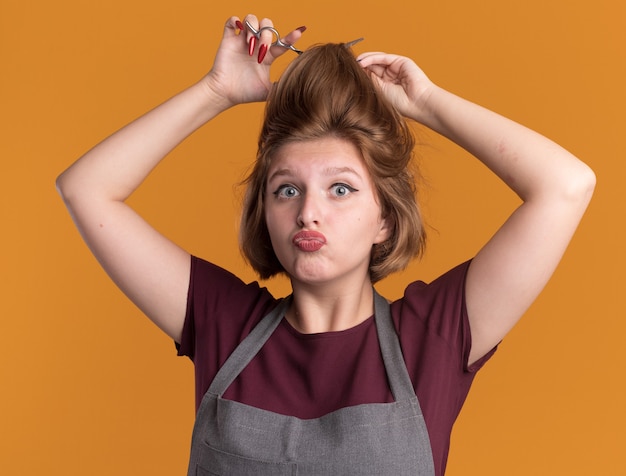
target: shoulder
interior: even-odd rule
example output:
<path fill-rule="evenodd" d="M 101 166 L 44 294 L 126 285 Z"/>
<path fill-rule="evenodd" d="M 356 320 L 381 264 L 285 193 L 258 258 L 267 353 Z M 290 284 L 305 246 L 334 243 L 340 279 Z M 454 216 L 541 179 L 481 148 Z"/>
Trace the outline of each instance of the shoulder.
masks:
<path fill-rule="evenodd" d="M 465 284 L 467 273 L 471 260 L 468 260 L 443 274 L 431 282 L 417 281 L 410 283 L 405 290 L 403 297 L 391 305 L 396 311 L 398 316 L 412 317 L 421 321 L 429 327 L 437 325 L 437 321 L 446 320 L 454 316 L 461 317 L 465 311 Z"/>
<path fill-rule="evenodd" d="M 187 307 L 181 348 L 179 353 L 192 356 L 196 353 L 198 345 L 203 345 L 209 340 L 224 338 L 237 342 L 247 335 L 263 316 L 276 306 L 277 301 L 266 288 L 260 286 L 258 282 L 245 283 L 237 276 L 221 267 L 192 255 L 190 283 L 187 300 Z"/>
<path fill-rule="evenodd" d="M 447 366 L 463 372 L 477 370 L 488 358 L 469 368 L 467 363 L 471 346 L 471 334 L 465 298 L 465 286 L 467 273 L 471 259 L 446 272 L 431 282 L 415 281 L 408 285 L 402 298 L 391 304 L 392 315 L 407 361 L 407 365 L 418 365 L 427 361 L 432 364 L 434 359 L 438 359 Z"/>
<path fill-rule="evenodd" d="M 200 305 L 208 310 L 226 307 L 235 310 L 241 306 L 245 307 L 248 302 L 261 300 L 274 301 L 270 293 L 256 281 L 245 283 L 238 277 L 226 269 L 192 255 L 190 284 L 188 295 L 188 311 L 193 310 L 192 306 Z"/>

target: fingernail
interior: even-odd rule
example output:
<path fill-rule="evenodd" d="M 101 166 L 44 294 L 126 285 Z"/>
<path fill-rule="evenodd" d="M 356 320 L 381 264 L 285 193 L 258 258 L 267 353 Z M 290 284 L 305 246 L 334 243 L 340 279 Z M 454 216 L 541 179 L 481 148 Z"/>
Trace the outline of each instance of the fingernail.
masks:
<path fill-rule="evenodd" d="M 250 38 L 249 47 L 249 56 L 252 56 L 256 45 L 256 36 L 255 38 L 254 36 Z"/>
<path fill-rule="evenodd" d="M 301 32 L 301 33 L 307 30 L 307 27 L 306 26 L 302 26 L 295 29 L 299 31 Z"/>
<path fill-rule="evenodd" d="M 258 63 L 261 64 L 267 52 L 268 48 L 266 44 L 262 44 L 259 49 L 258 58 Z"/>
<path fill-rule="evenodd" d="M 245 30 L 244 29 L 244 27 L 242 23 L 240 22 L 242 21 L 237 20 L 236 23 L 236 27 L 241 31 Z"/>

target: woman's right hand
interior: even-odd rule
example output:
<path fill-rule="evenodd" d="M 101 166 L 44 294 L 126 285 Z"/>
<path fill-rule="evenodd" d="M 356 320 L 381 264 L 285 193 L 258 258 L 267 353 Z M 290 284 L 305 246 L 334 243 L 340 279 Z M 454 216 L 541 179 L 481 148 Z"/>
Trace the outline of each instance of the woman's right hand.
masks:
<path fill-rule="evenodd" d="M 227 107 L 242 103 L 264 101 L 268 95 L 271 85 L 269 72 L 271 65 L 276 58 L 285 53 L 286 48 L 279 46 L 270 46 L 274 39 L 271 31 L 267 30 L 261 32 L 261 36 L 258 40 L 245 25 L 246 20 L 257 30 L 261 28 L 274 25 L 270 19 L 263 19 L 259 21 L 255 15 L 248 15 L 242 20 L 235 16 L 231 17 L 225 24 L 223 37 L 210 72 L 203 78 L 203 82 L 216 94 L 225 100 Z M 282 39 L 285 43 L 294 45 L 301 35 L 305 28 L 301 27 L 292 31 Z"/>
<path fill-rule="evenodd" d="M 223 37 L 212 69 L 203 79 L 132 122 L 94 147 L 58 177 L 57 186 L 80 232 L 99 262 L 123 292 L 151 319 L 172 338 L 179 341 L 184 324 L 191 263 L 189 253 L 163 236 L 138 215 L 125 201 L 169 152 L 189 135 L 227 108 L 239 103 L 264 100 L 270 88 L 269 69 L 273 61 L 285 51 L 283 47 L 260 48 L 273 42 L 271 32 L 264 31 L 260 40 L 255 41 L 250 55 L 249 43 L 252 33 L 237 27 L 245 25 L 233 16 L 226 24 Z M 259 21 L 250 14 L 247 19 L 254 28 L 272 25 L 270 20 Z M 293 43 L 301 37 L 302 29 L 292 32 L 283 39 L 286 43 Z M 267 50 L 266 54 L 258 61 L 258 53 Z"/>

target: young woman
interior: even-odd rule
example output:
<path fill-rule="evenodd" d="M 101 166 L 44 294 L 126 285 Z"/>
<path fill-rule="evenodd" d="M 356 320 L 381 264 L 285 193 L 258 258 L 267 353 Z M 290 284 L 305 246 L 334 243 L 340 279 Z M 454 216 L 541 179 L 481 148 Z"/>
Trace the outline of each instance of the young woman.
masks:
<path fill-rule="evenodd" d="M 270 19 L 230 17 L 212 69 L 202 80 L 106 139 L 78 160 L 57 179 L 58 188 L 87 244 L 114 281 L 158 326 L 179 344 L 179 353 L 193 358 L 196 371 L 197 416 L 188 474 L 444 474 L 451 430 L 476 372 L 540 292 L 555 269 L 591 197 L 596 179 L 588 167 L 555 143 L 515 123 L 439 88 L 408 58 L 381 53 L 367 53 L 355 58 L 344 45 L 324 45 L 308 50 L 295 59 L 275 86 L 269 82 L 269 67 L 286 48 L 273 42 Z M 153 229 L 124 202 L 150 172 L 178 143 L 224 110 L 241 103 L 265 100 L 267 105 L 255 168 L 249 177 L 241 230 L 242 251 L 262 279 L 284 272 L 291 280 L 293 295 L 278 299 L 256 283 L 246 284 L 223 269 L 187 253 Z M 474 257 L 429 284 L 417 281 L 408 285 L 402 298 L 390 304 L 375 293 L 373 283 L 400 269 L 423 250 L 424 236 L 410 171 L 413 140 L 404 118 L 415 120 L 454 141 L 477 157 L 520 196 L 523 203 Z M 300 27 L 282 39 L 283 44 L 294 45 L 304 30 Z"/>

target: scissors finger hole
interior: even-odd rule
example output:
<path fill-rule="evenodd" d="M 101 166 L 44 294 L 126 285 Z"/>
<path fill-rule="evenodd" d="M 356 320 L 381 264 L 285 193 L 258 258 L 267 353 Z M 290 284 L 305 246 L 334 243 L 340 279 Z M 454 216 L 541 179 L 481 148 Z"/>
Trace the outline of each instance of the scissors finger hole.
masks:
<path fill-rule="evenodd" d="M 266 26 L 259 29 L 259 35 L 264 31 L 270 31 L 272 34 L 272 39 L 271 44 L 274 45 L 281 45 L 282 47 L 282 43 L 280 40 L 280 35 L 279 33 L 274 27 L 270 26 Z"/>

